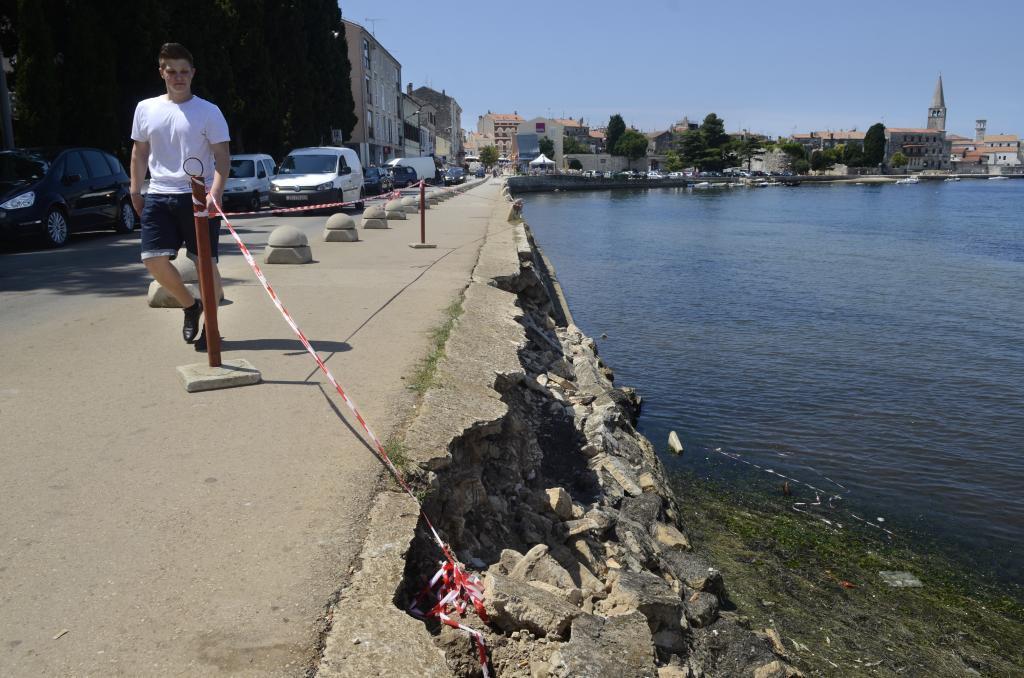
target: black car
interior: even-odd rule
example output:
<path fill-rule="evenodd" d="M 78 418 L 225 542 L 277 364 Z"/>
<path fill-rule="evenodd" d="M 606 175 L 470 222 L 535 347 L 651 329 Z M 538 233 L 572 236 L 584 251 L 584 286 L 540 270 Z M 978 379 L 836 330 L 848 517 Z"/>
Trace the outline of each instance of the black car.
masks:
<path fill-rule="evenodd" d="M 465 181 L 466 175 L 464 169 L 460 167 L 451 167 L 445 172 L 443 180 L 445 185 L 461 184 Z"/>
<path fill-rule="evenodd" d="M 129 178 L 121 164 L 114 156 L 94 148 L 29 148 L 0 152 L 0 234 L 6 237 L 25 235 L 41 235 L 51 247 L 60 247 L 66 243 L 70 232 L 74 230 L 93 230 L 112 226 L 118 233 L 130 233 L 136 228 L 136 216 L 129 198 Z"/>
<path fill-rule="evenodd" d="M 363 178 L 364 184 L 364 195 L 378 195 L 390 192 L 394 186 L 390 174 L 384 169 L 370 166 L 364 169 L 364 174 Z"/>
<path fill-rule="evenodd" d="M 418 182 L 418 176 L 415 168 L 399 165 L 391 167 L 391 177 L 394 188 L 405 188 Z"/>

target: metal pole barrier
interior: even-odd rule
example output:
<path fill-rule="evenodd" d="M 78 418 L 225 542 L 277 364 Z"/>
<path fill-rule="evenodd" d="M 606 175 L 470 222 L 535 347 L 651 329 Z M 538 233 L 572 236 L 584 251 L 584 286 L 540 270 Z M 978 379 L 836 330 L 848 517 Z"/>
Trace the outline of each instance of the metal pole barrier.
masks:
<path fill-rule="evenodd" d="M 217 297 L 214 285 L 213 267 L 211 257 L 211 247 L 209 239 L 209 224 L 206 203 L 206 192 L 204 179 L 201 175 L 191 177 L 194 217 L 198 255 L 198 269 L 204 316 L 204 330 L 207 342 L 208 363 L 210 367 L 221 367 L 220 338 L 217 320 Z"/>
<path fill-rule="evenodd" d="M 420 222 L 421 239 L 420 244 L 425 244 L 425 184 L 424 180 L 420 180 Z"/>

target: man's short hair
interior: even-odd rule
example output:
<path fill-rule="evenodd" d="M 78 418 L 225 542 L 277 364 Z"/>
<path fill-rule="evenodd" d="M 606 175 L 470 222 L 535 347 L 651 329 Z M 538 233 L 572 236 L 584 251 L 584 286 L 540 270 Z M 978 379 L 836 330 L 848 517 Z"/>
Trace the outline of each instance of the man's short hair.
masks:
<path fill-rule="evenodd" d="M 167 60 L 183 59 L 188 61 L 190 66 L 194 68 L 194 62 L 192 54 L 182 45 L 178 43 L 166 43 L 161 46 L 158 58 L 158 62 L 161 68 Z"/>

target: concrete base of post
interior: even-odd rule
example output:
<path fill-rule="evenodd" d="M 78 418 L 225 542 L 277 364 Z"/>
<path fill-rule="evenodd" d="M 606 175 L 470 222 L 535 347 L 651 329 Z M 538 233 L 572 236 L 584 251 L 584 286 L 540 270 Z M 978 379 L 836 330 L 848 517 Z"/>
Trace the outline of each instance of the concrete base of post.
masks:
<path fill-rule="evenodd" d="M 250 363 L 243 359 L 223 360 L 221 367 L 211 367 L 206 363 L 199 363 L 181 366 L 176 368 L 185 388 L 189 393 L 230 388 L 261 383 L 261 373 Z"/>
<path fill-rule="evenodd" d="M 409 247 L 415 249 L 432 249 L 437 247 L 437 244 L 425 243 L 409 243 Z"/>

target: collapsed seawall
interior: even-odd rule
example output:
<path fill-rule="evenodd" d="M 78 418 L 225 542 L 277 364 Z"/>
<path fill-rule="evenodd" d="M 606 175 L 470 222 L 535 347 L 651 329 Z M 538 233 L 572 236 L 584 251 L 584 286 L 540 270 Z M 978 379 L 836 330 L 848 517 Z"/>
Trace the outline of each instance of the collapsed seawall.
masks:
<path fill-rule="evenodd" d="M 555 280 L 506 190 L 494 210 L 472 279 L 465 291 L 460 316 L 440 361 L 434 386 L 426 392 L 404 436 L 407 464 L 426 512 L 463 563 L 483 576 L 488 625 L 469 611 L 462 623 L 484 632 L 494 673 L 500 676 L 799 676 L 779 658 L 777 639 L 745 627 L 741 618 L 723 608 L 727 583 L 712 565 L 693 552 L 680 513 L 652 444 L 634 429 L 641 401 L 632 389 L 616 386 L 593 341 L 573 325 Z M 377 496 L 359 566 L 335 606 L 319 670 L 320 676 L 375 675 L 476 676 L 482 671 L 469 636 L 458 630 L 413 618 L 404 611 L 436 569 L 440 554 L 421 521 L 413 499 L 387 490 Z"/>

